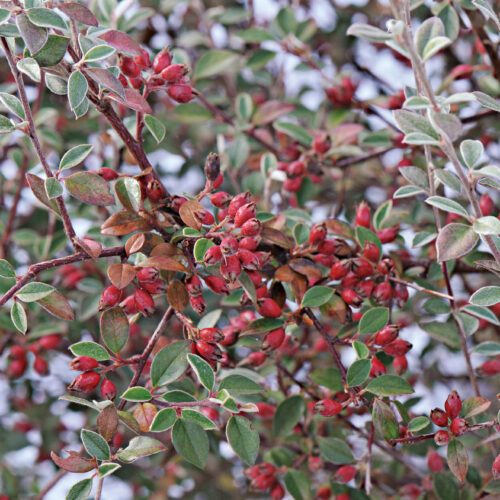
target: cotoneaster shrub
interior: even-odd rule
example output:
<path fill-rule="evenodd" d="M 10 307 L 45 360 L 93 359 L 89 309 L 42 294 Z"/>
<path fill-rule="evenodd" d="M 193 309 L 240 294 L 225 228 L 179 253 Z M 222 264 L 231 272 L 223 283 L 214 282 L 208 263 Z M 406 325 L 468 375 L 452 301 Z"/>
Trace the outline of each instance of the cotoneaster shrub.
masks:
<path fill-rule="evenodd" d="M 499 431 L 497 393 L 500 368 L 500 221 L 498 217 L 500 77 L 497 5 L 486 0 L 369 2 L 360 6 L 333 2 L 266 2 L 100 1 L 88 3 L 5 0 L 0 8 L 0 41 L 2 48 L 1 131 L 0 348 L 0 437 L 1 499 L 172 498 L 414 499 L 465 500 L 500 496 Z"/>

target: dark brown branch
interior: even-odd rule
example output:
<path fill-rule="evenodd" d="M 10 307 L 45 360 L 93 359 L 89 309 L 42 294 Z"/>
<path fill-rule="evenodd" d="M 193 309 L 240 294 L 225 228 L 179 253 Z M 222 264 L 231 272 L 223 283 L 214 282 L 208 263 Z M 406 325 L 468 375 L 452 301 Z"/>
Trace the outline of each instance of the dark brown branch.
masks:
<path fill-rule="evenodd" d="M 92 257 L 82 251 L 69 256 L 42 262 L 30 266 L 26 274 L 23 275 L 14 286 L 5 293 L 0 299 L 0 306 L 4 305 L 10 298 L 26 284 L 40 273 L 46 270 L 68 264 L 91 259 Z M 116 256 L 125 256 L 125 249 L 121 246 L 104 249 L 99 255 L 98 258 L 102 258 Z"/>

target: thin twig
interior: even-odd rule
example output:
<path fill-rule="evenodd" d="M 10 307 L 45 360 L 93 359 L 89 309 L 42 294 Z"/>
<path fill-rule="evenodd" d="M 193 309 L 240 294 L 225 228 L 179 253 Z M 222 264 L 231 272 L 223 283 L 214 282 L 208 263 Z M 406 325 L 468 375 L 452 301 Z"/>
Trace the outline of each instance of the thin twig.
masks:
<path fill-rule="evenodd" d="M 34 500 L 43 500 L 43 499 L 48 492 L 56 485 L 58 481 L 68 473 L 64 470 L 60 470 L 43 489 L 35 498 Z"/>

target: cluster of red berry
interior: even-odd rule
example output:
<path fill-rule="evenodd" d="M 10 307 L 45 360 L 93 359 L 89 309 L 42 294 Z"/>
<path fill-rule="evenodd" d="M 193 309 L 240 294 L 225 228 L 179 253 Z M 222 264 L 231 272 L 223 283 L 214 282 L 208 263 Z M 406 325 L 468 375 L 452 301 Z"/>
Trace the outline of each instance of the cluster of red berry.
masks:
<path fill-rule="evenodd" d="M 142 48 L 142 55 L 137 55 L 132 58 L 124 55 L 120 54 L 118 64 L 121 73 L 119 77 L 120 81 L 125 88 L 131 87 L 135 89 L 139 89 L 144 88 L 145 96 L 149 91 L 156 90 L 166 90 L 170 98 L 179 103 L 188 103 L 195 95 L 193 88 L 187 83 L 186 76 L 188 72 L 188 67 L 184 64 L 172 64 L 172 56 L 168 48 L 165 48 L 156 55 L 152 62 L 148 52 Z"/>
<path fill-rule="evenodd" d="M 465 418 L 459 418 L 459 415 L 462 409 L 462 402 L 460 397 L 456 391 L 452 391 L 448 396 L 445 402 L 445 410 L 438 408 L 433 409 L 430 414 L 431 421 L 439 427 L 445 427 L 449 430 L 439 430 L 435 433 L 434 438 L 435 443 L 440 446 L 445 445 L 450 441 L 450 431 L 453 435 L 458 436 L 464 434 L 467 430 L 469 424 Z"/>
<path fill-rule="evenodd" d="M 350 107 L 353 98 L 357 88 L 357 85 L 353 83 L 350 78 L 343 78 L 340 84 L 327 89 L 326 90 L 326 94 L 331 103 L 336 107 Z"/>
<path fill-rule="evenodd" d="M 88 356 L 79 356 L 71 361 L 70 364 L 71 369 L 84 372 L 76 377 L 70 385 L 69 389 L 80 392 L 89 393 L 96 389 L 101 381 L 101 374 L 94 370 L 102 368 L 99 362 L 93 358 Z M 117 392 L 115 384 L 110 380 L 104 377 L 100 389 L 101 397 L 106 400 L 107 399 L 113 400 L 116 396 Z"/>
<path fill-rule="evenodd" d="M 7 371 L 7 376 L 14 378 L 18 378 L 22 376 L 28 367 L 28 363 L 27 354 L 29 350 L 35 357 L 33 364 L 33 369 L 40 375 L 47 375 L 49 372 L 49 366 L 47 361 L 42 355 L 49 351 L 58 349 L 61 343 L 61 336 L 57 334 L 52 334 L 42 337 L 28 346 L 16 344 L 11 347 L 9 354 L 10 362 Z"/>

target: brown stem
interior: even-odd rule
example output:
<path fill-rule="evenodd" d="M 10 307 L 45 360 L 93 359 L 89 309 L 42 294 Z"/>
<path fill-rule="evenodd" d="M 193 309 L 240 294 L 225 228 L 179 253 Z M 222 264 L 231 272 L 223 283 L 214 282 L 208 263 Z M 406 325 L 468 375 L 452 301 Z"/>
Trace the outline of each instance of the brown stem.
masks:
<path fill-rule="evenodd" d="M 436 433 L 431 433 L 422 435 L 412 436 L 402 438 L 392 439 L 388 442 L 392 445 L 401 444 L 413 444 L 421 442 L 426 440 L 433 439 Z M 493 420 L 479 424 L 469 425 L 466 432 L 473 432 L 475 431 L 489 428 L 498 424 L 497 420 Z"/>
<path fill-rule="evenodd" d="M 157 326 L 155 331 L 151 337 L 139 360 L 137 364 L 136 370 L 128 387 L 132 387 L 136 386 L 142 373 L 148 359 L 160 336 L 163 332 L 170 318 L 174 314 L 174 309 L 170 306 L 165 313 Z M 118 407 L 118 410 L 123 410 L 127 400 L 122 399 Z"/>
<path fill-rule="evenodd" d="M 42 148 L 36 129 L 32 113 L 26 93 L 22 77 L 16 66 L 14 59 L 7 42 L 5 38 L 1 36 L 1 43 L 4 51 L 11 71 L 15 79 L 19 96 L 25 113 L 28 126 L 28 134 L 34 147 L 40 162 L 43 168 L 45 173 L 48 178 L 53 177 L 53 174 L 44 155 Z M 59 195 L 55 200 L 60 212 L 66 234 L 75 250 L 79 250 L 74 240 L 76 235 L 63 198 Z"/>
<path fill-rule="evenodd" d="M 79 251 L 79 252 L 69 256 L 42 262 L 30 266 L 27 272 L 19 279 L 17 283 L 6 292 L 0 299 L 0 306 L 4 305 L 11 297 L 33 278 L 43 271 L 49 269 L 93 258 L 84 252 Z M 125 255 L 124 247 L 118 246 L 105 249 L 99 254 L 98 258 L 102 258 L 116 256 Z"/>
<path fill-rule="evenodd" d="M 389 280 L 396 283 L 402 284 L 408 287 L 410 287 L 418 291 L 422 291 L 422 292 L 443 298 L 453 301 L 456 299 L 451 295 L 449 295 L 426 288 L 419 285 L 415 283 L 406 281 L 395 277 L 389 277 Z"/>
<path fill-rule="evenodd" d="M 101 496 L 102 492 L 104 478 L 102 477 L 98 479 L 97 487 L 95 496 L 95 500 L 101 500 Z"/>

